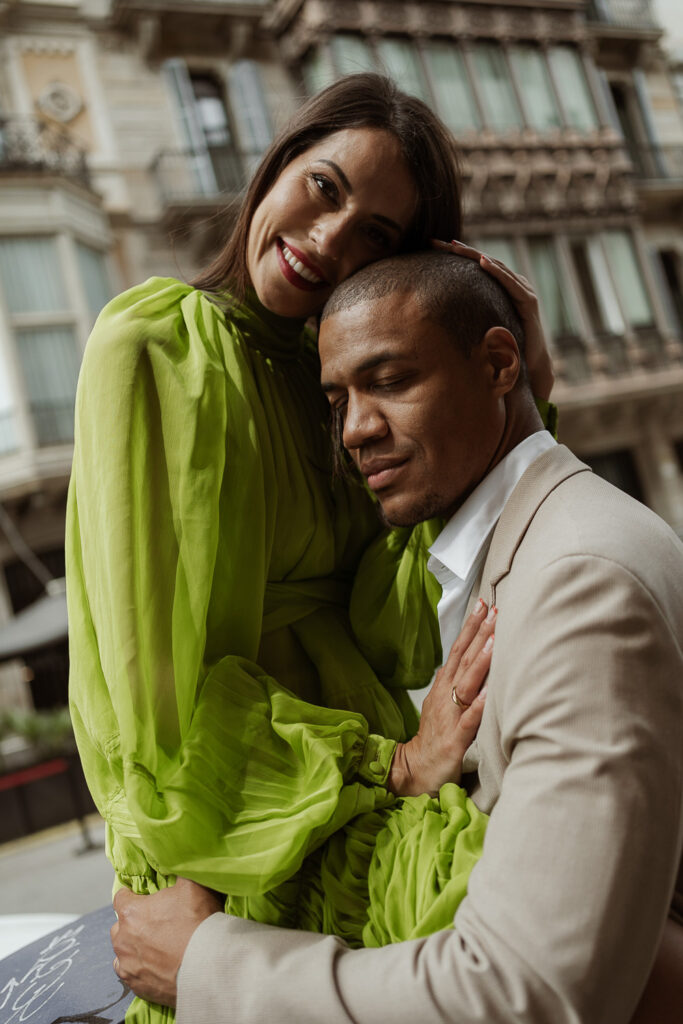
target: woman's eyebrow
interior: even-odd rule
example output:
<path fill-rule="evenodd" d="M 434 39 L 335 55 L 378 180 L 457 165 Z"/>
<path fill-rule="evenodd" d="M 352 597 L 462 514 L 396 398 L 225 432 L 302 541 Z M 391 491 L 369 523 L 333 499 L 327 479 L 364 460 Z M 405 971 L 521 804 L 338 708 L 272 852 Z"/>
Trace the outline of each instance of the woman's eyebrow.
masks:
<path fill-rule="evenodd" d="M 337 174 L 344 188 L 349 194 L 353 194 L 353 189 L 347 177 L 341 168 L 333 161 L 327 159 L 321 158 L 319 162 L 331 167 Z M 403 229 L 396 221 L 381 214 L 374 214 L 373 219 L 384 224 L 397 232 L 402 235 Z"/>

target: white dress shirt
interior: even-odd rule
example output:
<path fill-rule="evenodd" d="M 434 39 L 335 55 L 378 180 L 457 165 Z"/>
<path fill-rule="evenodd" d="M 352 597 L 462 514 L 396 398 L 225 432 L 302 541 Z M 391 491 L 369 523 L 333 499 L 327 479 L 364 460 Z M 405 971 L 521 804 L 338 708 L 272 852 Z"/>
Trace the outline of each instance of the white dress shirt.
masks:
<path fill-rule="evenodd" d="M 527 468 L 544 452 L 557 443 L 547 430 L 541 430 L 526 438 L 507 454 L 482 481 L 448 522 L 430 549 L 428 568 L 442 586 L 442 596 L 438 605 L 438 615 L 444 662 L 461 629 L 470 594 L 487 553 L 493 531 L 508 499 Z"/>

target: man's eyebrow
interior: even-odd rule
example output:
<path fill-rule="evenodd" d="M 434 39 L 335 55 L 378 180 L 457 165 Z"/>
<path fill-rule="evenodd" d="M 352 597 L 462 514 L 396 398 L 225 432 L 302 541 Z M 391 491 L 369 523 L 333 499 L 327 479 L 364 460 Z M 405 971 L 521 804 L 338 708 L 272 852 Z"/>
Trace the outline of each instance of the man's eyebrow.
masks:
<path fill-rule="evenodd" d="M 349 194 L 353 194 L 353 189 L 347 177 L 339 165 L 333 161 L 321 158 L 319 162 L 331 167 L 337 174 L 344 188 Z M 381 214 L 373 214 L 373 219 L 391 228 L 402 235 L 404 229 L 395 221 Z"/>
<path fill-rule="evenodd" d="M 359 374 L 374 368 L 379 365 L 397 358 L 397 353 L 389 349 L 375 354 L 357 365 L 353 369 L 354 374 Z M 327 393 L 339 387 L 340 386 L 332 382 L 321 381 L 322 390 Z"/>

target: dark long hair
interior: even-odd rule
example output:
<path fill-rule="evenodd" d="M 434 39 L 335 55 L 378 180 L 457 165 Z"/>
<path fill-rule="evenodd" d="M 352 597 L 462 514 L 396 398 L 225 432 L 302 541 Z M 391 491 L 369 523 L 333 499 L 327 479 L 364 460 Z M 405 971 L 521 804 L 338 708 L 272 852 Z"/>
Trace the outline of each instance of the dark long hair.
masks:
<path fill-rule="evenodd" d="M 433 236 L 447 240 L 460 237 L 461 221 L 460 176 L 455 142 L 446 127 L 424 102 L 403 92 L 388 78 L 372 72 L 343 77 L 305 103 L 267 150 L 247 189 L 241 209 L 229 240 L 215 259 L 192 283 L 199 289 L 216 292 L 228 286 L 236 297 L 242 297 L 249 283 L 246 252 L 249 229 L 255 211 L 286 166 L 300 154 L 327 136 L 344 129 L 369 127 L 386 130 L 396 137 L 417 189 L 418 203 L 413 220 L 401 246 L 402 251 L 423 248 Z"/>

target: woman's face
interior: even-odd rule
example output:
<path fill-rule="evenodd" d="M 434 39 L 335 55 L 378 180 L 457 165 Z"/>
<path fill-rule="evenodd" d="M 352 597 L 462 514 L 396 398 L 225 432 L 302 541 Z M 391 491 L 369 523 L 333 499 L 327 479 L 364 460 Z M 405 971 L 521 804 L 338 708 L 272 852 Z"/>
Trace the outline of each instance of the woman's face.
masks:
<path fill-rule="evenodd" d="M 336 285 L 362 266 L 396 252 L 411 223 L 417 203 L 416 189 L 395 137 L 384 130 L 370 128 L 345 129 L 323 139 L 294 159 L 282 172 L 254 213 L 247 244 L 247 268 L 260 302 L 274 313 L 294 318 L 311 316 L 320 310 Z"/>

